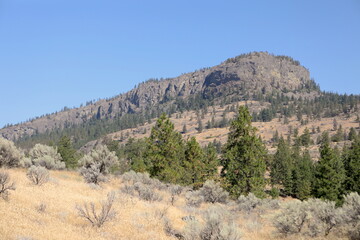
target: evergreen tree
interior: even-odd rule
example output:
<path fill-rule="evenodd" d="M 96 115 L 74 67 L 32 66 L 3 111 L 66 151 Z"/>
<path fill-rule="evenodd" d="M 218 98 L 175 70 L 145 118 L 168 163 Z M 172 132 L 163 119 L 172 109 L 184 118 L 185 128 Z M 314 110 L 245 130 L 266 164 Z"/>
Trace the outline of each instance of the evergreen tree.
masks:
<path fill-rule="evenodd" d="M 291 155 L 291 150 L 289 144 L 285 141 L 283 137 L 281 135 L 277 148 L 277 150 L 273 158 L 273 160 L 271 164 L 271 180 L 272 184 L 279 184 L 283 186 L 285 195 L 291 195 L 292 191 L 292 173 L 294 166 L 293 159 Z"/>
<path fill-rule="evenodd" d="M 213 143 L 209 143 L 204 149 L 205 159 L 204 158 L 205 167 L 204 171 L 205 179 L 211 179 L 215 177 L 217 173 L 217 169 L 219 165 L 218 155 L 217 154 L 217 150 L 214 144 Z"/>
<path fill-rule="evenodd" d="M 147 148 L 144 154 L 144 161 L 151 176 L 159 179 L 166 182 L 176 183 L 180 183 L 182 178 L 184 174 L 184 170 L 182 166 L 184 159 L 184 145 L 182 139 L 181 134 L 174 130 L 174 125 L 166 115 L 167 114 L 162 114 L 151 131 L 150 137 L 147 140 Z"/>
<path fill-rule="evenodd" d="M 304 132 L 303 133 L 300 137 L 301 145 L 307 147 L 310 145 L 311 141 L 310 132 L 308 128 L 305 128 Z"/>
<path fill-rule="evenodd" d="M 295 159 L 295 164 L 293 180 L 294 181 L 293 188 L 293 192 L 295 197 L 301 200 L 303 200 L 307 199 L 311 197 L 312 186 L 314 170 L 313 165 L 309 151 L 305 151 L 302 155 L 301 157 Z"/>
<path fill-rule="evenodd" d="M 256 128 L 251 126 L 251 116 L 248 110 L 245 106 L 240 106 L 237 117 L 231 123 L 227 142 L 224 149 L 224 153 L 222 159 L 222 175 L 225 179 L 227 188 L 231 195 L 236 196 L 247 194 L 251 192 L 260 197 L 264 196 L 265 179 L 264 176 L 266 168 L 265 161 L 266 151 L 264 145 L 256 134 Z"/>
<path fill-rule="evenodd" d="M 335 201 L 339 200 L 340 197 L 343 192 L 342 185 L 345 179 L 345 171 L 343 163 L 339 156 L 338 152 L 330 147 L 329 142 L 323 142 L 320 148 L 320 157 L 319 161 L 316 166 L 315 172 L 314 193 L 315 197 Z"/>
<path fill-rule="evenodd" d="M 195 188 L 199 188 L 205 181 L 205 176 L 204 172 L 205 168 L 204 157 L 204 153 L 198 142 L 196 141 L 195 137 L 191 137 L 189 141 L 187 141 L 185 149 L 185 157 L 184 166 L 185 174 L 183 182 L 187 184 L 187 185 L 191 185 Z"/>
<path fill-rule="evenodd" d="M 348 192 L 356 192 L 360 194 L 360 139 L 356 138 L 347 152 L 344 157 L 344 163 L 346 174 L 345 186 L 345 190 Z"/>
<path fill-rule="evenodd" d="M 76 150 L 73 148 L 71 140 L 68 136 L 64 135 L 59 141 L 57 145 L 58 146 L 57 150 L 63 160 L 64 161 L 67 168 L 72 169 L 76 168 L 78 163 L 78 157 L 76 154 Z"/>

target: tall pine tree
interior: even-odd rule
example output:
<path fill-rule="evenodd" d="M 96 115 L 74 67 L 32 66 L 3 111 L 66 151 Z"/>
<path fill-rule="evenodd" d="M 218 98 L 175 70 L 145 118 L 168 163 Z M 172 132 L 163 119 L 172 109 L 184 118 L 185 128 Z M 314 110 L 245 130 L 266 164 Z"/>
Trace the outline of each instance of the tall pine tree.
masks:
<path fill-rule="evenodd" d="M 345 186 L 345 190 L 348 192 L 356 192 L 360 194 L 360 140 L 359 138 L 355 138 L 349 150 L 344 155 L 344 162 L 346 174 Z"/>
<path fill-rule="evenodd" d="M 266 151 L 264 145 L 261 140 L 256 134 L 257 129 L 251 125 L 251 116 L 248 110 L 245 106 L 240 106 L 237 116 L 231 123 L 227 142 L 224 148 L 224 152 L 222 158 L 222 175 L 225 179 L 227 188 L 231 195 L 237 197 L 243 194 L 247 194 L 251 192 L 260 197 L 264 196 L 265 179 L 264 176 L 266 169 L 265 161 Z"/>
<path fill-rule="evenodd" d="M 336 149 L 332 149 L 329 144 L 329 142 L 323 142 L 320 148 L 320 158 L 316 166 L 315 173 L 314 189 L 314 193 L 315 197 L 319 198 L 326 199 L 333 201 L 338 201 L 343 193 L 343 183 L 345 179 L 345 171 L 343 163 Z"/>
<path fill-rule="evenodd" d="M 187 141 L 185 149 L 185 157 L 184 166 L 185 172 L 184 181 L 187 185 L 191 185 L 195 189 L 200 187 L 205 181 L 205 161 L 204 163 L 205 156 L 203 150 L 200 146 L 198 142 L 196 141 L 195 137 L 191 137 L 189 141 Z"/>
<path fill-rule="evenodd" d="M 273 157 L 273 161 L 271 163 L 271 172 L 270 172 L 272 184 L 282 185 L 283 189 L 283 193 L 286 195 L 292 195 L 293 177 L 292 175 L 294 167 L 293 157 L 291 153 L 291 149 L 289 145 L 281 135 L 281 137 L 277 146 L 277 150 Z"/>

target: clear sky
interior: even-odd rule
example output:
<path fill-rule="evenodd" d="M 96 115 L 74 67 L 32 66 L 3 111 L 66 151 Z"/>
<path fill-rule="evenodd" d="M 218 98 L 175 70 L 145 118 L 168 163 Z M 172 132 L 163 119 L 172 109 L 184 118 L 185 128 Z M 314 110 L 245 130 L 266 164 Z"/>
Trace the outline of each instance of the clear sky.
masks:
<path fill-rule="evenodd" d="M 128 91 L 136 84 L 151 78 L 172 77 L 204 67 L 214 66 L 231 57 L 253 51 L 267 51 L 274 54 L 291 56 L 311 71 L 311 75 L 323 90 L 335 92 L 360 94 L 360 0 L 317 0 L 289 1 L 285 0 L 241 1 L 183 0 L 179 1 L 139 0 L 0 0 L 0 128 L 7 123 L 16 123 L 40 115 L 57 111 L 65 106 L 69 107 L 78 106 L 88 100 L 110 97 Z"/>

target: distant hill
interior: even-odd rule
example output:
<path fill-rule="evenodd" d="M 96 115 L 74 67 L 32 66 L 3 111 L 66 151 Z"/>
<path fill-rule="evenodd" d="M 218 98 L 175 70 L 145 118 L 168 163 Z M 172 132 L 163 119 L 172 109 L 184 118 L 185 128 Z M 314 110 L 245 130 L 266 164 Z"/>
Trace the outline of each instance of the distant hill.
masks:
<path fill-rule="evenodd" d="M 46 115 L 27 122 L 0 129 L 0 136 L 16 142 L 24 147 L 29 147 L 37 142 L 55 142 L 63 135 L 72 136 L 75 146 L 80 147 L 88 142 L 112 133 L 149 124 L 163 112 L 170 114 L 192 111 L 198 112 L 212 107 L 225 110 L 222 106 L 247 102 L 255 103 L 249 108 L 253 113 L 253 121 L 268 122 L 277 117 L 290 118 L 297 115 L 298 121 L 304 120 L 301 116 L 306 115 L 308 119 L 326 117 L 333 117 L 343 114 L 354 114 L 358 111 L 359 96 L 324 93 L 310 77 L 310 72 L 297 61 L 288 56 L 277 56 L 264 52 L 253 52 L 231 58 L 216 66 L 181 75 L 175 78 L 163 79 L 152 79 L 142 83 L 128 92 L 112 98 L 100 100 L 96 102 L 89 102 L 84 106 Z M 209 126 L 211 127 L 226 127 L 226 125 Z"/>

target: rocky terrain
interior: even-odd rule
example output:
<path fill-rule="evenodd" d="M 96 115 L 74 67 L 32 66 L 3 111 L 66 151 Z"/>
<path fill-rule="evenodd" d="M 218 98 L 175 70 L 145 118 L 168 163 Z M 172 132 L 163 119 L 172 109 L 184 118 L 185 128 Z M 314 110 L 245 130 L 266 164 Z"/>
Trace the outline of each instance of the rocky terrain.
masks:
<path fill-rule="evenodd" d="M 35 134 L 43 133 L 85 123 L 92 119 L 114 119 L 127 114 L 143 112 L 156 107 L 165 110 L 176 100 L 185 100 L 195 96 L 217 104 L 224 98 L 232 98 L 236 100 L 251 99 L 254 94 L 264 94 L 274 92 L 286 94 L 287 96 L 300 95 L 295 91 L 311 83 L 309 71 L 292 58 L 284 56 L 275 56 L 265 52 L 254 52 L 229 59 L 222 63 L 216 66 L 181 75 L 175 78 L 158 80 L 150 80 L 142 83 L 130 91 L 112 98 L 89 103 L 85 106 L 73 109 L 68 109 L 63 111 L 37 118 L 27 122 L 0 129 L 0 136 L 15 141 L 25 136 L 31 136 Z M 311 91 L 309 92 L 302 92 L 300 96 L 304 98 L 317 96 L 321 93 L 318 91 Z"/>

